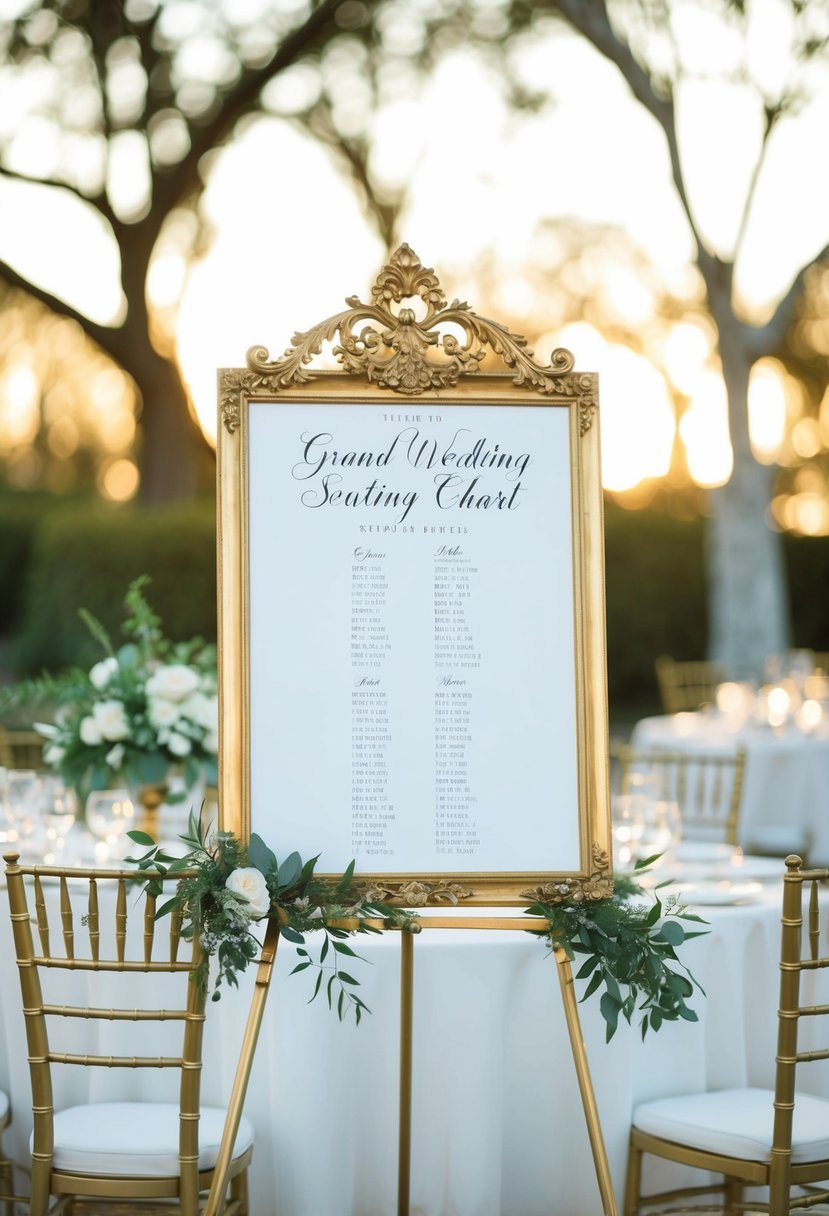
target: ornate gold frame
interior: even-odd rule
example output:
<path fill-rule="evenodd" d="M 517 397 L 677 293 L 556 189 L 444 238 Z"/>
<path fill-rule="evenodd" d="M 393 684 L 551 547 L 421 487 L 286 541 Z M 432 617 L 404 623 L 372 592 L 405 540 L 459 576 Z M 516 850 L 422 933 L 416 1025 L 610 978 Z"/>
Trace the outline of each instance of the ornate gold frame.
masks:
<path fill-rule="evenodd" d="M 609 798 L 602 505 L 600 478 L 597 375 L 575 372 L 570 352 L 554 350 L 549 367 L 537 364 L 524 338 L 477 314 L 457 299 L 448 304 L 437 277 L 403 244 L 373 285 L 371 304 L 350 296 L 348 308 L 295 338 L 283 358 L 271 362 L 264 347 L 249 350 L 246 367 L 219 370 L 218 515 L 220 738 L 219 784 L 221 825 L 247 838 L 251 830 L 248 571 L 247 420 L 250 402 L 379 403 L 401 408 L 400 395 L 446 405 L 551 405 L 568 411 L 573 529 L 573 574 L 579 810 L 580 865 L 578 871 L 526 873 L 365 874 L 362 880 L 384 898 L 410 906 L 457 904 L 516 906 L 538 898 L 553 902 L 605 898 L 612 893 Z M 344 371 L 317 371 L 308 367 L 325 342 L 331 342 Z M 511 372 L 484 372 L 483 366 L 494 354 Z"/>

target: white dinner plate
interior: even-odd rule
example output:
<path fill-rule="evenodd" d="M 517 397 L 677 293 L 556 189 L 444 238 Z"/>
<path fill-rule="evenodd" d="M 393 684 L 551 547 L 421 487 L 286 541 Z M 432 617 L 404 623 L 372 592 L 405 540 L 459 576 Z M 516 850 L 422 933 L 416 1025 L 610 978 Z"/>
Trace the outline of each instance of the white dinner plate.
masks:
<path fill-rule="evenodd" d="M 785 872 L 785 865 L 783 861 L 776 858 L 760 856 L 745 856 L 739 864 L 726 867 L 717 866 L 716 871 L 709 876 L 718 880 L 727 879 L 734 882 L 755 881 L 767 881 L 781 880 Z"/>
<path fill-rule="evenodd" d="M 741 882 L 737 883 L 725 880 L 718 882 L 680 883 L 678 889 L 682 902 L 690 907 L 699 906 L 727 906 L 753 902 L 759 898 L 763 892 L 763 885 L 758 882 Z"/>
<path fill-rule="evenodd" d="M 677 861 L 690 863 L 719 862 L 728 861 L 733 858 L 737 851 L 737 847 L 726 843 L 709 841 L 681 841 L 678 845 L 675 852 Z"/>

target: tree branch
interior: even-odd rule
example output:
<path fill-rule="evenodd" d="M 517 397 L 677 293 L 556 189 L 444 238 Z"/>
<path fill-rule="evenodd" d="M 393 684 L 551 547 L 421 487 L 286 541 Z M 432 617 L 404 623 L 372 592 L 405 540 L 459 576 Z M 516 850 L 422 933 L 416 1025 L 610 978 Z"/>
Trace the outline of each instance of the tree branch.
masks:
<path fill-rule="evenodd" d="M 812 259 L 799 270 L 788 290 L 778 304 L 770 320 L 762 326 L 750 327 L 749 332 L 750 345 L 755 358 L 759 358 L 763 355 L 779 348 L 796 317 L 797 306 L 803 295 L 806 277 L 813 268 L 829 258 L 829 243 L 827 243 Z"/>
<path fill-rule="evenodd" d="M 39 186 L 64 190 L 79 200 L 91 206 L 112 226 L 113 230 L 117 229 L 119 222 L 103 192 L 95 195 L 86 194 L 79 188 L 67 182 L 50 178 L 34 176 L 10 169 L 0 163 L 0 175 L 6 179 Z"/>
<path fill-rule="evenodd" d="M 7 285 L 20 290 L 38 301 L 50 310 L 63 317 L 77 322 L 91 339 L 114 360 L 125 367 L 129 358 L 129 343 L 125 341 L 123 329 L 105 326 L 95 322 L 62 299 L 25 278 L 4 261 L 0 260 L 0 276 Z"/>
<path fill-rule="evenodd" d="M 693 215 L 687 190 L 680 156 L 673 100 L 660 97 L 655 90 L 651 78 L 638 62 L 627 44 L 617 36 L 611 25 L 605 0 L 553 0 L 552 6 L 605 57 L 618 67 L 634 96 L 657 121 L 664 133 L 668 146 L 672 177 L 697 247 L 699 267 L 706 281 L 719 262 L 705 247 Z"/>
<path fill-rule="evenodd" d="M 159 185 L 153 204 L 153 212 L 158 207 L 163 217 L 198 185 L 198 166 L 202 156 L 217 146 L 232 129 L 238 119 L 253 108 L 264 86 L 313 45 L 333 17 L 342 0 L 324 0 L 312 12 L 305 22 L 287 35 L 270 61 L 261 68 L 244 73 L 235 87 L 224 95 L 221 106 L 215 118 L 201 126 L 190 125 L 191 147 L 188 153 L 169 173 Z"/>

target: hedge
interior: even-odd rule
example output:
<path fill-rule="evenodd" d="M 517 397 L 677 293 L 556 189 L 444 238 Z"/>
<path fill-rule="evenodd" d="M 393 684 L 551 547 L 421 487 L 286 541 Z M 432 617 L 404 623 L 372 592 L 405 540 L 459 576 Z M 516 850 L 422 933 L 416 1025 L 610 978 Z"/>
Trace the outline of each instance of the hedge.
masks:
<path fill-rule="evenodd" d="M 19 503 L 15 522 L 0 533 L 17 537 L 0 563 L 3 629 L 16 625 L 13 653 L 17 675 L 92 661 L 98 654 L 76 612 L 84 605 L 118 638 L 120 608 L 128 582 L 143 572 L 152 576 L 147 598 L 162 617 L 168 634 L 177 639 L 200 635 L 209 641 L 216 637 L 215 507 L 212 499 L 178 507 L 108 509 L 99 504 L 64 505 L 45 513 L 43 502 L 30 499 L 31 517 L 24 521 L 26 502 Z M 642 713 L 659 709 L 653 662 L 663 652 L 680 659 L 704 657 L 707 645 L 707 616 L 704 571 L 704 520 L 685 521 L 655 510 L 628 511 L 609 499 L 605 509 L 609 696 L 614 712 L 627 705 Z M 792 611 L 792 645 L 829 651 L 829 539 L 784 538 Z"/>
<path fill-rule="evenodd" d="M 145 595 L 161 618 L 167 635 L 178 641 L 197 635 L 211 641 L 216 639 L 216 584 L 214 504 L 210 502 L 154 509 L 90 507 L 61 509 L 42 521 L 35 532 L 20 617 L 11 655 L 20 674 L 92 662 L 101 652 L 78 615 L 78 608 L 85 607 L 104 624 L 114 641 L 120 640 L 123 598 L 130 581 L 144 573 L 152 578 Z"/>

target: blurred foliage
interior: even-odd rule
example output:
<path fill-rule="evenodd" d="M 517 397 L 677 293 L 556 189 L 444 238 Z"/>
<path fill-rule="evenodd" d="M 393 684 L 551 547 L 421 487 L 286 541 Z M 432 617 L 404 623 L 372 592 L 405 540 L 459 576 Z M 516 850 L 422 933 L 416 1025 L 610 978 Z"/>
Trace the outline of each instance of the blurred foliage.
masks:
<path fill-rule="evenodd" d="M 216 639 L 215 507 L 212 499 L 187 505 L 139 509 L 128 507 L 109 509 L 96 505 L 60 509 L 36 520 L 29 549 L 29 564 L 18 608 L 12 659 L 19 674 L 93 663 L 101 655 L 76 610 L 83 607 L 99 619 L 112 636 L 120 636 L 125 589 L 139 574 L 149 574 L 153 606 L 164 621 L 167 634 L 174 642 L 198 635 L 208 641 Z"/>
<path fill-rule="evenodd" d="M 117 637 L 125 588 L 140 573 L 150 574 L 152 601 L 172 639 L 181 640 L 196 635 L 216 640 L 215 506 L 213 500 L 160 508 L 106 508 L 82 500 L 70 505 L 43 495 L 25 494 L 0 498 L 0 599 L 3 630 L 15 634 L 13 658 L 18 675 L 94 661 L 99 655 L 76 611 L 86 606 Z M 681 518 L 663 509 L 627 510 L 608 498 L 605 507 L 608 669 L 611 712 L 656 712 L 659 708 L 653 661 L 663 652 L 681 660 L 705 657 L 708 639 L 704 568 L 705 520 Z M 829 616 L 825 609 L 829 572 L 829 538 L 784 537 L 792 610 L 792 645 L 829 651 Z"/>

